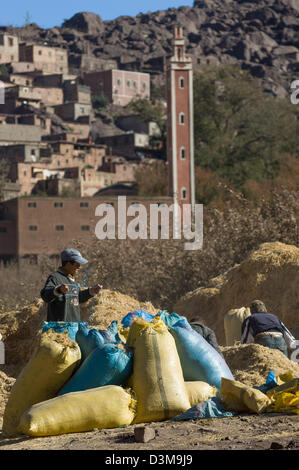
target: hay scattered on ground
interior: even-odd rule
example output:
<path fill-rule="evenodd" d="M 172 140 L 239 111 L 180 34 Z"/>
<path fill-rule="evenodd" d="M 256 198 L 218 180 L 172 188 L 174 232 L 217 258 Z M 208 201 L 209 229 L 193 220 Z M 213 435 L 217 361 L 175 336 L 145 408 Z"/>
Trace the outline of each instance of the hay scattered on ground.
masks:
<path fill-rule="evenodd" d="M 12 387 L 15 381 L 14 377 L 9 375 L 16 375 L 15 372 L 16 372 L 13 368 L 6 366 L 1 365 L 0 368 L 0 428 L 2 428 L 2 419 L 7 401 Z"/>
<path fill-rule="evenodd" d="M 230 347 L 225 347 L 221 348 L 226 361 L 235 377 L 235 379 L 250 386 L 259 386 L 265 383 L 269 371 L 274 371 L 275 375 L 278 375 L 288 371 L 292 372 L 295 377 L 299 377 L 299 364 L 296 363 L 287 358 L 282 352 L 276 349 L 272 349 L 256 344 L 250 344 L 246 345 L 238 345 Z"/>

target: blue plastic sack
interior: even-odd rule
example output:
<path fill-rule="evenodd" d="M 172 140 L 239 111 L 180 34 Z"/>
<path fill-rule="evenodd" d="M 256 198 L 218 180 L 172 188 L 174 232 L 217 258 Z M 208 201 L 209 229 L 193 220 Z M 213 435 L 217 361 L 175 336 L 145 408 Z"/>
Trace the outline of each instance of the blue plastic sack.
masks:
<path fill-rule="evenodd" d="M 173 326 L 179 321 L 183 321 L 187 322 L 187 318 L 183 317 L 176 313 L 172 313 L 170 314 L 165 310 L 162 311 L 159 311 L 158 314 L 157 314 L 166 325 L 169 328 Z"/>
<path fill-rule="evenodd" d="M 155 315 L 153 315 L 147 312 L 143 309 L 137 309 L 137 310 L 130 312 L 125 316 L 122 318 L 121 323 L 124 329 L 125 329 L 131 326 L 134 321 L 136 317 L 145 319 L 147 322 L 151 322 Z"/>
<path fill-rule="evenodd" d="M 223 409 L 219 400 L 215 397 L 214 397 L 196 405 L 185 412 L 171 419 L 171 421 L 175 421 L 194 420 L 198 419 L 219 418 L 232 417 L 240 414 L 236 412 L 227 411 Z"/>
<path fill-rule="evenodd" d="M 61 333 L 67 331 L 69 336 L 72 340 L 76 341 L 76 336 L 80 323 L 80 325 L 87 324 L 86 322 L 65 322 L 61 321 L 61 322 L 52 321 L 48 322 L 44 321 L 43 324 L 42 329 L 42 333 L 43 333 L 51 329 L 52 329 L 57 333 Z"/>
<path fill-rule="evenodd" d="M 94 349 L 105 344 L 110 343 L 114 343 L 116 344 L 121 342 L 118 331 L 117 321 L 113 321 L 107 330 L 98 330 L 94 328 L 90 329 L 86 323 L 80 322 L 78 330 L 76 334 L 76 340 L 80 348 L 81 352 L 81 363 L 85 362 L 84 361 Z"/>
<path fill-rule="evenodd" d="M 224 377 L 233 380 L 235 380 L 227 364 L 221 355 L 199 334 L 194 330 L 192 328 L 184 318 L 168 329 L 174 338 L 182 367 L 185 382 L 186 381 L 202 381 L 214 386 L 219 390 L 221 385 L 221 378 Z"/>
<path fill-rule="evenodd" d="M 120 386 L 126 382 L 132 373 L 133 365 L 133 356 L 132 352 L 128 352 L 118 345 L 114 344 L 106 344 L 93 350 L 70 380 L 65 384 L 57 395 L 61 395 L 72 392 L 81 391 L 107 385 L 118 385 Z"/>
<path fill-rule="evenodd" d="M 253 388 L 257 389 L 264 393 L 265 393 L 273 388 L 277 386 L 277 382 L 274 371 L 270 371 L 268 374 L 265 384 L 264 384 L 260 386 L 254 386 Z"/>

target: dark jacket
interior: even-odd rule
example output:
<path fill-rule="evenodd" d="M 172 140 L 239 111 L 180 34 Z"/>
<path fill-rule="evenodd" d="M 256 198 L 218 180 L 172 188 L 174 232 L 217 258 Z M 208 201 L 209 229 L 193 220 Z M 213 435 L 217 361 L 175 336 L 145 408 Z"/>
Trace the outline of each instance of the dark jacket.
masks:
<path fill-rule="evenodd" d="M 47 321 L 57 321 L 80 322 L 80 309 L 79 304 L 85 302 L 93 296 L 89 293 L 89 289 L 80 290 L 79 286 L 74 279 L 70 278 L 60 270 L 58 270 L 50 275 L 47 280 L 44 287 L 40 293 L 42 299 L 48 304 L 47 313 Z M 54 295 L 55 288 L 62 284 L 68 285 L 70 291 L 65 294 Z"/>
<path fill-rule="evenodd" d="M 195 322 L 191 323 L 190 322 L 191 327 L 198 333 L 223 357 L 223 355 L 218 345 L 216 336 L 213 330 L 199 323 Z"/>
<path fill-rule="evenodd" d="M 267 332 L 278 332 L 282 333 L 284 338 L 289 346 L 295 338 L 292 335 L 282 322 L 277 316 L 270 313 L 253 313 L 243 321 L 241 330 L 242 332 L 242 338 L 241 343 L 246 344 L 254 341 L 255 336 L 260 333 Z"/>

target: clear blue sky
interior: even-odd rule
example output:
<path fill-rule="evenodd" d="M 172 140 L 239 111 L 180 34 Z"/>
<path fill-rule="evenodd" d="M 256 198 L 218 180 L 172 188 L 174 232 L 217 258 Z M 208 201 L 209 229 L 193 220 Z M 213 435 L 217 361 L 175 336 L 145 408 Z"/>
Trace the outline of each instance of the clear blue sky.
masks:
<path fill-rule="evenodd" d="M 43 28 L 50 28 L 56 26 L 61 26 L 64 20 L 70 18 L 76 13 L 83 11 L 88 11 L 94 13 L 99 14 L 103 20 L 111 20 L 121 16 L 135 16 L 139 13 L 153 12 L 159 10 L 166 10 L 173 7 L 177 8 L 180 6 L 193 6 L 193 0 L 148 0 L 144 1 L 132 0 L 70 0 L 7 0 L 2 2 L 0 21 L 0 26 L 5 26 L 9 25 L 16 26 L 23 26 L 28 12 L 31 21 L 36 23 Z"/>

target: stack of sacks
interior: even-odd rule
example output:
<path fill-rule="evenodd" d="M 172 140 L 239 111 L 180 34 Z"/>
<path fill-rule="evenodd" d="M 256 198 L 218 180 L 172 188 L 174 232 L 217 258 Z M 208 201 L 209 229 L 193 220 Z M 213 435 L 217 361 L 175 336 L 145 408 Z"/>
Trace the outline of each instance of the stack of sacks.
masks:
<path fill-rule="evenodd" d="M 130 312 L 122 321 L 120 330 L 116 322 L 112 322 L 107 331 L 92 329 L 84 322 L 74 325 L 77 329 L 75 333 L 76 342 L 71 340 L 67 335 L 73 334 L 73 324 L 68 328 L 66 333 L 58 334 L 50 330 L 42 334 L 42 343 L 48 338 L 59 337 L 67 339 L 69 347 L 76 351 L 72 364 L 65 367 L 67 371 L 55 382 L 52 376 L 46 377 L 49 370 L 46 359 L 42 367 L 45 377 L 39 385 L 42 393 L 29 400 L 21 400 L 23 405 L 18 407 L 18 416 L 9 432 L 13 435 L 17 431 L 32 436 L 42 436 L 85 431 L 95 428 L 106 428 L 135 423 L 166 420 L 183 413 L 195 405 L 216 396 L 221 383 L 221 377 L 234 378 L 222 357 L 196 332 L 192 329 L 184 317 L 162 311 L 155 317 L 142 310 Z M 19 382 L 19 395 L 26 392 L 22 382 Z M 7 408 L 11 412 L 13 406 L 13 393 Z M 52 361 L 57 364 L 61 358 L 56 355 Z M 54 381 L 55 385 L 49 392 L 49 385 Z M 40 377 L 35 373 L 35 380 L 40 381 Z M 126 344 L 122 341 L 121 336 L 126 339 Z M 8 429 L 8 419 L 4 428 Z M 130 384 L 131 389 L 124 389 Z M 58 366 L 59 371 L 64 369 Z"/>

